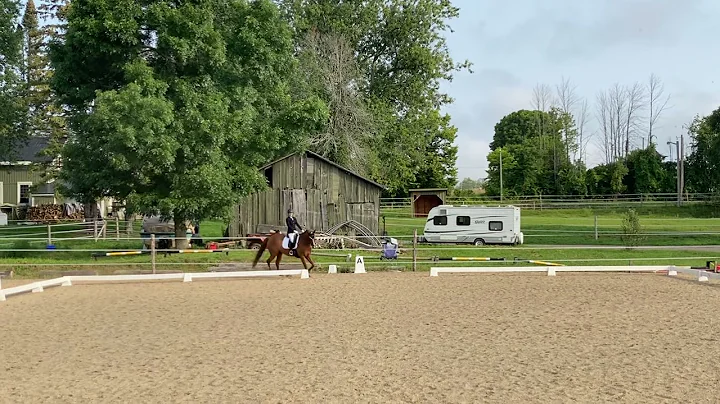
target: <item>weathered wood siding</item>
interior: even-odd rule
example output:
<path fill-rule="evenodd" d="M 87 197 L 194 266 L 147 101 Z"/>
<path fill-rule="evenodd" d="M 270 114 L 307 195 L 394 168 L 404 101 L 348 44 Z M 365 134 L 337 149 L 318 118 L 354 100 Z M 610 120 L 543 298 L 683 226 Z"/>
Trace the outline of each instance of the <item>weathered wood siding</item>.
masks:
<path fill-rule="evenodd" d="M 348 220 L 356 220 L 377 234 L 381 188 L 353 175 L 325 161 L 298 154 L 277 162 L 265 172 L 271 181 L 267 190 L 253 194 L 243 199 L 238 206 L 235 223 L 230 230 L 230 236 L 236 236 L 256 232 L 258 225 L 272 225 L 283 231 L 287 209 L 292 207 L 300 225 L 309 229 L 321 231 Z"/>
<path fill-rule="evenodd" d="M 12 167 L 0 167 L 0 183 L 2 183 L 2 188 L 0 204 L 17 204 L 18 196 L 18 182 L 31 182 L 33 185 L 38 184 L 42 181 L 40 172 L 32 171 L 26 166 L 14 166 Z"/>

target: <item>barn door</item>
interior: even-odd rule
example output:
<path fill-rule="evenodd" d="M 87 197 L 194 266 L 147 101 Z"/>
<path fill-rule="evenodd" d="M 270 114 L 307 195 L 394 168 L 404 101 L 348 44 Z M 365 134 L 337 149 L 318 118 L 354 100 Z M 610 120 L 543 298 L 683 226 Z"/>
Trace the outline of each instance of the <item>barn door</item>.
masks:
<path fill-rule="evenodd" d="M 303 189 L 293 189 L 291 192 L 292 208 L 294 212 L 299 224 L 304 228 L 308 226 L 307 217 L 307 206 L 305 192 Z"/>

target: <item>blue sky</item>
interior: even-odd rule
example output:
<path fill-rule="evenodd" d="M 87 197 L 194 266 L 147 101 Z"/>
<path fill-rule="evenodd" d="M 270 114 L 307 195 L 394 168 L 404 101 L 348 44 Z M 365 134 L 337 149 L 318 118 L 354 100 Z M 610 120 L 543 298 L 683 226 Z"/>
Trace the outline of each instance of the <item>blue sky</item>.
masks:
<path fill-rule="evenodd" d="M 660 152 L 668 153 L 666 142 L 684 133 L 682 125 L 687 123 L 697 114 L 707 114 L 720 106 L 720 54 L 716 43 L 720 35 L 720 0 L 454 0 L 453 4 L 460 8 L 460 17 L 450 22 L 453 32 L 446 35 L 451 54 L 457 62 L 468 58 L 474 65 L 472 74 L 467 72 L 457 73 L 452 83 L 443 83 L 443 89 L 456 101 L 445 108 L 458 130 L 458 178 L 486 178 L 488 145 L 492 139 L 494 125 L 505 115 L 518 109 L 531 108 L 532 90 L 540 82 L 555 87 L 565 76 L 576 86 L 576 95 L 588 99 L 590 116 L 588 129 L 597 130 L 595 94 L 616 84 L 646 83 L 651 73 L 659 76 L 671 98 L 655 129 Z M 588 164 L 592 166 L 602 162 L 602 152 L 592 141 L 588 153 Z"/>

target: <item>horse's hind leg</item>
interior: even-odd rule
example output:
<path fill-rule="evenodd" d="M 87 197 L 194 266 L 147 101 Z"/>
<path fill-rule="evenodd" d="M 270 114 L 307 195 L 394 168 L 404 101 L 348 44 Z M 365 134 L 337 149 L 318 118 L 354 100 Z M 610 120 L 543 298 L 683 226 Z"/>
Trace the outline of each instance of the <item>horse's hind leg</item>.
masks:
<path fill-rule="evenodd" d="M 299 257 L 304 268 L 307 269 L 306 260 L 304 256 L 303 255 L 299 255 Z"/>
<path fill-rule="evenodd" d="M 269 257 L 266 262 L 268 267 L 268 270 L 271 270 L 271 266 L 270 265 L 273 259 L 276 258 L 276 255 L 273 255 L 271 252 Z M 279 258 L 278 259 L 279 261 Z"/>
<path fill-rule="evenodd" d="M 283 255 L 282 252 L 280 252 L 277 257 L 276 262 L 275 260 L 276 265 L 276 269 L 279 270 L 280 270 L 280 265 L 281 259 Z"/>

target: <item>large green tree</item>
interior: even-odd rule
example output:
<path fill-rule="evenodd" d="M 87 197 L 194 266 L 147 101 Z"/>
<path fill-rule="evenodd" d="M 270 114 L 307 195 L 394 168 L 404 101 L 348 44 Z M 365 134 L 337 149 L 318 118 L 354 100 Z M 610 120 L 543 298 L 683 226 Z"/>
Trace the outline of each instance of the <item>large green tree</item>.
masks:
<path fill-rule="evenodd" d="M 354 50 L 343 37 L 332 33 L 323 33 L 313 30 L 307 34 L 301 44 L 299 56 L 301 77 L 295 90 L 303 97 L 317 95 L 325 102 L 329 109 L 329 118 L 323 129 L 308 140 L 309 149 L 335 162 L 363 175 L 367 175 L 373 157 L 372 148 L 374 129 L 373 116 L 356 84 L 361 76 L 355 57 Z"/>
<path fill-rule="evenodd" d="M 664 158 L 657 152 L 654 143 L 644 149 L 633 150 L 625 159 L 628 172 L 623 181 L 627 192 L 631 194 L 646 194 L 664 192 L 663 187 L 666 182 L 665 178 L 668 174 L 662 160 Z M 676 191 L 674 189 L 670 192 Z"/>
<path fill-rule="evenodd" d="M 459 9 L 446 0 L 276 0 L 282 7 L 295 32 L 298 43 L 311 31 L 340 36 L 352 47 L 361 76 L 356 84 L 373 116 L 374 127 L 373 158 L 367 159 L 371 176 L 388 186 L 392 194 L 404 194 L 411 186 L 450 186 L 456 182 L 455 164 L 457 151 L 454 143 L 456 132 L 447 115 L 440 113 L 442 107 L 453 101 L 440 90 L 440 81 L 452 79 L 453 72 L 470 67 L 468 62 L 456 64 L 449 55 L 444 36 L 448 21 L 459 16 Z"/>
<path fill-rule="evenodd" d="M 696 116 L 688 129 L 691 139 L 692 152 L 687 158 L 686 174 L 685 176 L 688 190 L 692 192 L 708 193 L 712 193 L 720 191 L 720 107 L 705 117 Z"/>
<path fill-rule="evenodd" d="M 508 152 L 517 167 L 513 171 L 505 172 L 506 165 L 503 160 L 503 192 L 521 195 L 552 195 L 565 194 L 584 195 L 586 191 L 584 175 L 586 167 L 579 161 L 572 162 L 566 151 L 576 148 L 575 137 L 567 134 L 575 130 L 574 120 L 569 114 L 554 108 L 547 112 L 536 110 L 522 110 L 513 112 L 505 116 L 496 124 L 493 139 L 490 145 L 491 152 L 487 159 L 491 169 L 488 173 L 489 193 L 494 194 L 499 191 L 499 165 L 499 155 L 497 151 L 501 149 Z"/>
<path fill-rule="evenodd" d="M 67 13 L 67 29 L 63 40 L 55 43 L 52 49 L 52 60 L 55 67 L 54 88 L 71 111 L 72 139 L 64 149 L 62 178 L 67 185 L 66 191 L 84 201 L 106 196 L 124 200 L 136 211 L 147 214 L 157 213 L 174 219 L 179 245 L 184 246 L 185 221 L 224 215 L 240 197 L 264 185 L 264 180 L 256 168 L 276 155 L 296 149 L 307 135 L 317 130 L 327 119 L 327 110 L 317 98 L 294 99 L 288 78 L 296 68 L 291 32 L 270 0 L 238 0 L 223 2 L 200 0 L 191 2 L 122 0 L 113 1 L 73 2 Z"/>
<path fill-rule="evenodd" d="M 18 148 L 28 133 L 24 130 L 26 110 L 23 102 L 22 93 L 23 87 L 21 78 L 22 66 L 22 30 L 18 28 L 20 17 L 20 2 L 15 0 L 0 0 L 0 161 L 14 160 Z"/>

